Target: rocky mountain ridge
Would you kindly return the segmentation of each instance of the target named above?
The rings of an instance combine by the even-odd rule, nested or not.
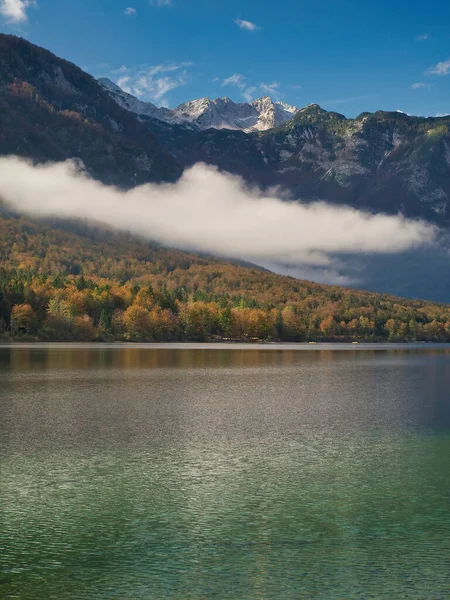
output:
[[[246,180],[263,188],[281,186],[292,198],[306,201],[325,200],[333,203],[350,205],[375,212],[400,213],[410,217],[421,217],[443,225],[450,225],[450,117],[428,118],[407,116],[403,113],[379,111],[375,113],[364,113],[353,120],[337,113],[327,111],[314,104],[299,110],[292,119],[279,127],[258,133],[224,130],[212,130],[197,132],[187,132],[175,127],[161,127],[157,121],[148,120],[148,127],[155,133],[162,143],[185,167],[200,161],[215,165],[221,169],[241,176]]]
[[[398,112],[363,113],[352,120],[339,113],[326,111],[315,103],[299,109],[272,102],[269,98],[258,99],[249,104],[236,104],[228,99],[211,100],[207,98],[183,104],[172,111],[149,107],[128,95],[124,98],[117,89],[113,93],[110,81],[110,94],[122,106],[135,113],[159,139],[162,144],[184,167],[202,161],[238,175],[262,187],[280,186],[288,190],[293,198],[308,201],[321,200],[363,208],[376,212],[401,213],[411,217],[421,217],[442,224],[450,224],[450,117],[425,118],[411,116]],[[254,117],[253,109],[259,113],[257,125],[246,128],[245,124]]]
[[[108,78],[100,78],[99,82],[120,106],[142,118],[147,117],[154,118],[172,125],[185,125],[193,130],[220,129],[241,130],[246,132],[263,131],[279,126],[290,120],[299,109],[282,102],[275,102],[267,96],[256,99],[248,103],[235,103],[228,97],[212,99],[206,97],[183,103],[172,110],[164,107],[159,108],[150,102],[145,102],[126,92]]]

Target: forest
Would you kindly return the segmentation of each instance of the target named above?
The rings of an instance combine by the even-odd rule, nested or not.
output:
[[[166,248],[128,235],[79,222],[39,221],[4,213],[0,218],[0,340],[55,341],[128,341],[135,342],[238,340],[242,341],[275,340],[298,342],[337,341],[450,342],[450,306],[318,284],[275,274],[251,265],[241,264]]]

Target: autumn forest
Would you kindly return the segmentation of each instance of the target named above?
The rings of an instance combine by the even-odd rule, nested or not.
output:
[[[58,341],[186,341],[226,340],[339,341],[450,341],[450,306],[400,299],[395,297],[312,283],[274,274],[251,265],[239,264],[165,248],[132,237],[80,223],[38,222],[5,213],[0,223],[0,339]]]

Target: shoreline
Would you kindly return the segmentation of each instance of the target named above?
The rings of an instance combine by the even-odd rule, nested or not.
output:
[[[450,343],[446,342],[360,342],[356,343],[348,342],[318,342],[314,343],[302,342],[178,342],[79,342],[47,342],[14,341],[6,342],[0,342],[0,349],[26,348],[61,349],[123,349],[174,350],[265,350],[269,351],[292,350],[302,351],[311,350],[377,350],[400,349],[450,348]]]

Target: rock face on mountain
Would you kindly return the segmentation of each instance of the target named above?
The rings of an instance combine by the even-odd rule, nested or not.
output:
[[[0,35],[0,154],[15,154],[28,157],[36,161],[60,161],[70,158],[81,159],[91,175],[107,183],[129,186],[150,181],[166,181],[175,180],[181,172],[181,168],[174,158],[161,146],[156,137],[129,112],[117,105],[95,79],[74,65],[55,56],[48,51],[14,36]]]
[[[298,111],[290,121],[279,127],[260,133],[244,133],[240,131],[216,130],[193,132],[162,128],[157,121],[149,121],[148,126],[179,161],[186,165],[203,161],[240,176],[263,187],[280,186],[288,190],[293,198],[309,201],[320,200],[363,208],[376,212],[401,213],[411,217],[421,217],[443,225],[450,225],[450,117],[436,118],[411,117],[402,113],[377,112],[372,114],[365,113],[354,119],[348,119],[339,114],[325,111],[317,105],[310,105]]]
[[[274,102],[267,96],[255,100],[249,103],[235,103],[229,98],[218,98],[214,100],[203,98],[181,104],[172,110],[163,107],[159,108],[150,102],[144,102],[125,92],[112,81],[106,78],[100,78],[99,82],[119,105],[140,117],[151,117],[173,125],[184,125],[193,130],[219,129],[240,130],[247,132],[256,131],[264,131],[283,124],[291,119],[298,109],[283,102]]]
[[[299,109],[263,97],[248,104],[236,104],[228,99],[211,100],[207,98],[183,104],[171,111],[143,103],[124,93],[111,82],[101,82],[117,102],[137,115],[179,161],[186,166],[203,161],[240,176],[263,187],[282,186],[295,198],[308,201],[321,200],[389,213],[402,213],[411,217],[421,217],[445,225],[450,225],[450,117],[432,118],[413,117],[397,112],[363,113],[355,119],[348,119],[343,115],[325,110],[315,104]]]

